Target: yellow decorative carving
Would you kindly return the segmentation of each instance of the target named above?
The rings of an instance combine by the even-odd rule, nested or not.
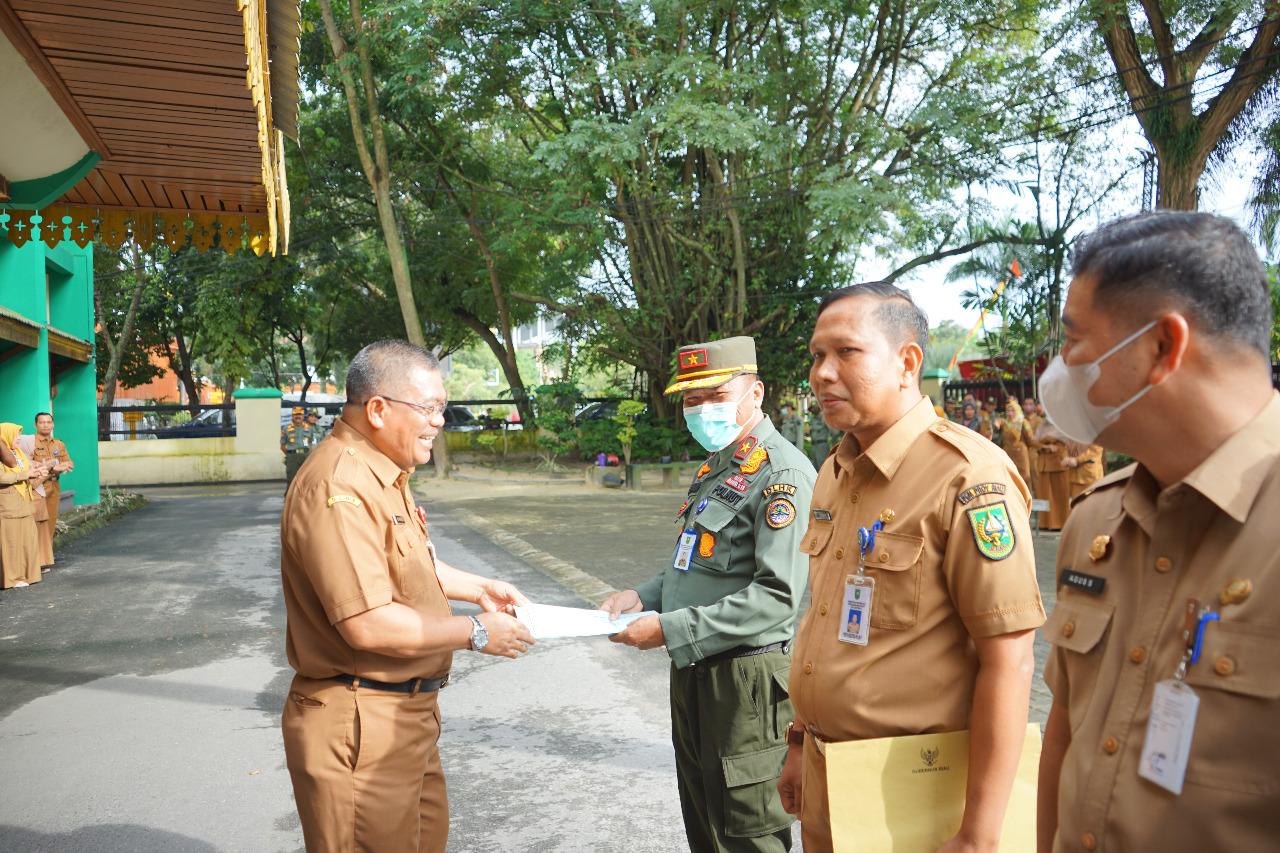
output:
[[[230,253],[247,247],[260,256],[271,249],[272,229],[266,216],[237,214],[150,212],[55,205],[38,212],[0,208],[0,239],[7,239],[18,248],[33,239],[39,239],[52,248],[63,242],[72,242],[82,247],[92,242],[114,249],[120,248],[127,239],[136,239],[145,251],[160,242],[175,251],[189,245],[205,252],[216,245]]]

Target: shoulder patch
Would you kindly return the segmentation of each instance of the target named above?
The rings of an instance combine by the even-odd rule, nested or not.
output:
[[[741,463],[741,471],[745,474],[752,474],[756,473],[768,458],[768,451],[763,447],[756,447],[752,451],[747,459]]]
[[[1002,495],[1006,494],[1006,485],[999,483],[990,482],[977,484],[962,491],[956,498],[961,505],[970,503],[977,498],[989,494],[997,494]]]
[[[745,460],[757,444],[757,438],[754,436],[747,436],[740,444],[732,457],[739,460]]]
[[[1005,501],[994,503],[968,509],[967,513],[978,549],[986,558],[997,561],[1002,560],[1013,554],[1016,543]]]
[[[710,471],[710,467],[709,463],[704,463],[698,470],[696,474],[695,479],[700,478],[706,474]]]
[[[797,514],[794,506],[788,498],[777,498],[768,503],[766,518],[767,522],[771,528],[780,529],[787,527],[795,520]]]
[[[792,485],[784,483],[777,483],[767,487],[762,491],[762,495],[766,497],[775,494],[783,494],[793,496],[796,494],[796,487]]]
[[[328,498],[326,502],[326,507],[331,507],[337,503],[350,503],[358,507],[362,506],[362,501],[354,496],[339,494]]]

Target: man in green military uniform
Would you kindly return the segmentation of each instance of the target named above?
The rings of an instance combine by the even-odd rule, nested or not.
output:
[[[783,809],[775,787],[787,750],[784,738],[792,707],[787,688],[790,646],[807,577],[807,560],[799,552],[816,475],[807,457],[779,434],[762,410],[764,388],[758,377],[754,341],[746,336],[681,348],[676,381],[665,393],[682,392],[686,424],[710,456],[697,472],[676,518],[680,528],[670,564],[649,582],[609,597],[601,607],[612,614],[658,609],[660,615],[639,618],[611,639],[643,650],[665,646],[672,660],[670,687],[673,738],[682,811],[690,848],[698,853],[741,851],[777,853],[790,850],[792,819]]]
[[[281,430],[281,449],[283,453],[286,472],[286,487],[290,484],[311,449],[324,438],[324,430],[317,425],[318,416],[313,410],[309,416],[309,422],[304,423],[304,409],[296,406],[292,411],[292,421]]]
[[[815,403],[810,406],[809,433],[811,447],[810,457],[816,470],[821,468],[832,448],[838,445],[843,437],[843,432],[829,427],[822,415],[819,405]]]
[[[783,437],[789,441],[803,453],[804,449],[805,424],[803,416],[797,412],[793,403],[789,401],[784,401],[781,407],[781,417],[777,430]]]

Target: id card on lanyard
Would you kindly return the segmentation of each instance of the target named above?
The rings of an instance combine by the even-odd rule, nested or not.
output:
[[[870,528],[859,528],[858,535],[860,554],[857,573],[847,575],[838,638],[842,642],[865,646],[869,641],[869,621],[875,593],[875,579],[864,574],[866,555],[874,548],[875,532],[883,528],[883,522],[878,521]]]

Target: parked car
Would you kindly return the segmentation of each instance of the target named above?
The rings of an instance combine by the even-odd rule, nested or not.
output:
[[[235,436],[236,418],[235,410],[209,409],[186,423],[157,428],[156,439],[182,438],[215,437],[225,435]]]
[[[445,421],[443,429],[449,431],[474,432],[484,430],[485,423],[475,416],[466,406],[451,403],[446,405],[444,413]]]
[[[618,415],[620,400],[609,400],[605,401],[589,403],[578,410],[575,415],[576,421],[610,420]]]

